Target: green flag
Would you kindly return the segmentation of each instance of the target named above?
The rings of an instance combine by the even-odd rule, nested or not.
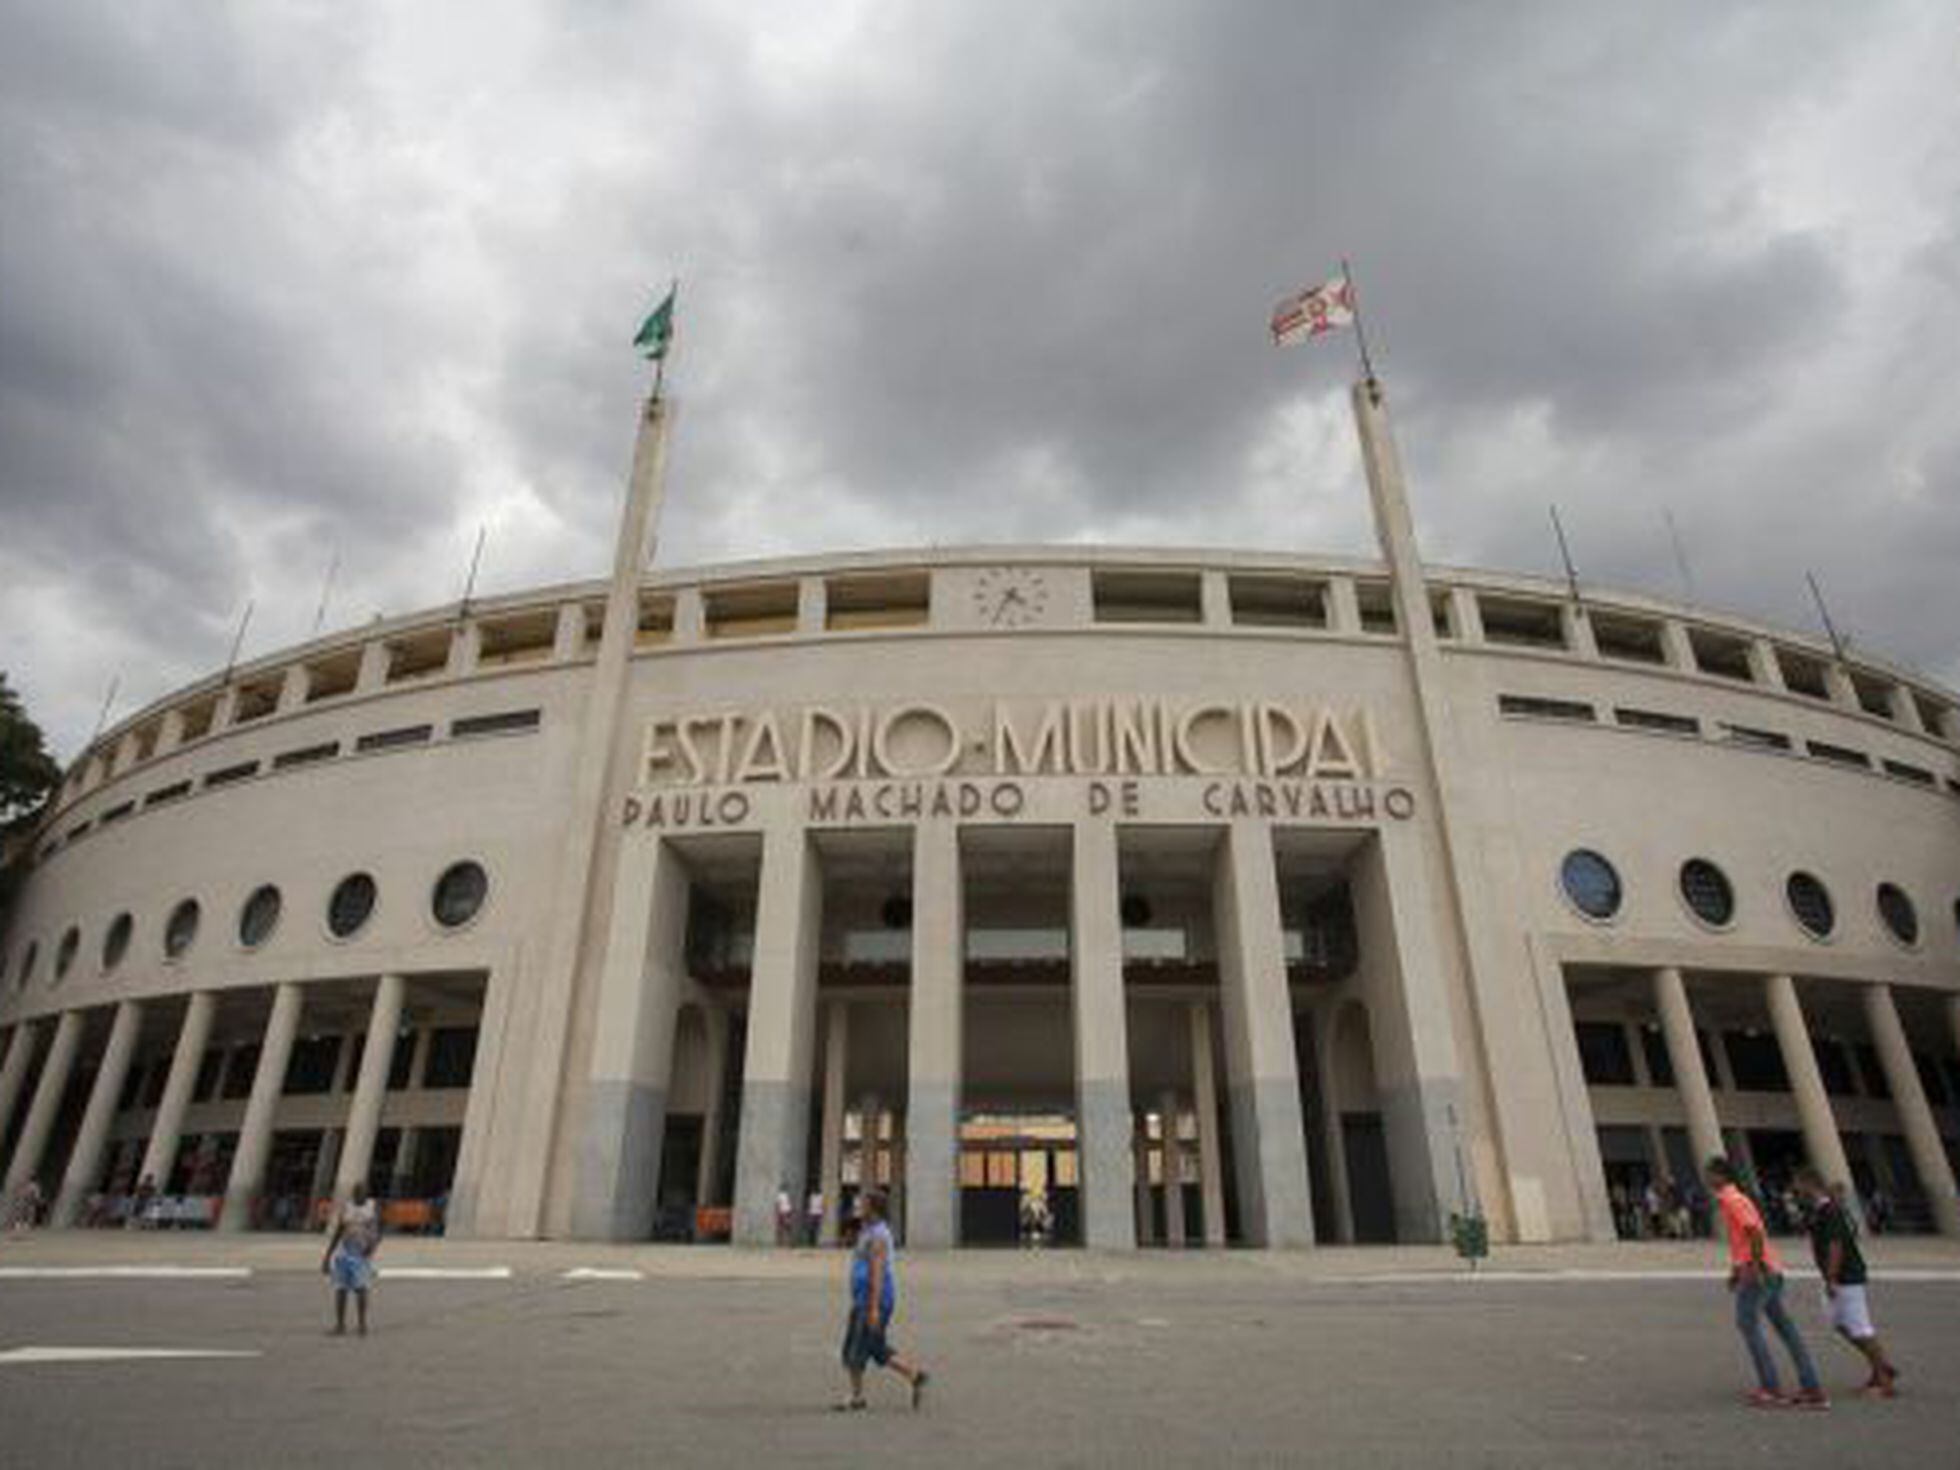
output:
[[[633,341],[634,346],[643,350],[644,356],[651,361],[663,361],[673,339],[673,321],[676,291],[671,288],[664,300],[642,323]]]

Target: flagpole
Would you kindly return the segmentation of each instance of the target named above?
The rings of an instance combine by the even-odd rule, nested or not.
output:
[[[678,274],[671,278],[668,298],[672,305],[672,309],[669,342],[656,361],[656,374],[650,400],[656,402],[661,399],[664,381],[664,373],[667,359],[671,352],[678,333]]]
[[[1376,378],[1366,340],[1362,317],[1348,259],[1343,257],[1341,263],[1343,280],[1353,320],[1357,345],[1365,381],[1371,385],[1376,384]]]

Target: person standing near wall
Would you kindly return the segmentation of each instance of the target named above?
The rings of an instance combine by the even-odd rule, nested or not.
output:
[[[1768,1240],[1762,1216],[1754,1202],[1737,1185],[1735,1171],[1727,1159],[1719,1156],[1709,1159],[1705,1171],[1727,1234],[1730,1264],[1728,1285],[1735,1299],[1735,1320],[1757,1374],[1760,1385],[1746,1396],[1746,1403],[1761,1408],[1793,1406],[1818,1410],[1829,1408],[1812,1360],[1795,1325],[1782,1303],[1784,1280],[1782,1261]],[[1766,1316],[1794,1364],[1801,1385],[1796,1396],[1786,1396],[1780,1391],[1776,1363],[1763,1334],[1762,1321]]]
[[[354,1184],[349,1199],[338,1207],[321,1268],[333,1283],[335,1315],[334,1336],[345,1334],[347,1299],[351,1292],[356,1299],[358,1335],[367,1336],[369,1295],[374,1277],[373,1260],[380,1242],[379,1206],[369,1197],[364,1183]]]

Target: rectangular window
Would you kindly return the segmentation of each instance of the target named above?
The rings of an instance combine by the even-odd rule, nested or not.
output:
[[[1805,743],[1810,757],[1831,763],[1863,769],[1870,769],[1870,758],[1862,752],[1830,743],[1812,740]]]
[[[1858,1044],[1853,1049],[1859,1076],[1866,1094],[1874,1099],[1889,1100],[1891,1095],[1888,1079],[1875,1049],[1869,1044]]]
[[[259,1044],[247,1044],[230,1051],[226,1061],[221,1094],[223,1100],[242,1100],[249,1097],[261,1050]]]
[[[132,799],[102,812],[98,820],[98,825],[105,827],[130,816],[135,812],[136,804]]]
[[[641,593],[634,640],[635,647],[657,646],[672,640],[675,624],[675,598],[669,593]],[[587,649],[595,649],[603,637],[604,604],[592,604],[586,609]]]
[[[395,684],[431,677],[444,671],[447,666],[451,642],[451,630],[445,630],[407,637],[388,642],[386,683]]]
[[[1947,1091],[1938,1064],[1923,1052],[1913,1052],[1912,1056],[1928,1101],[1933,1107],[1944,1107],[1948,1101]]]
[[[1937,785],[1937,780],[1931,771],[1905,763],[1885,758],[1882,763],[1885,773],[1896,778],[1924,787],[1933,787]],[[105,812],[103,820],[108,821],[108,816]]]
[[[1398,631],[1398,622],[1393,598],[1389,585],[1384,582],[1356,582],[1355,590],[1362,631],[1366,633],[1392,635]]]
[[[845,631],[921,626],[929,621],[930,577],[924,572],[898,575],[872,576],[841,576],[827,581],[825,591],[825,619],[828,630]]]
[[[1857,1091],[1854,1069],[1845,1049],[1835,1041],[1812,1037],[1812,1047],[1826,1091],[1835,1096],[1855,1096]]]
[[[275,770],[289,769],[334,759],[339,753],[339,742],[327,742],[280,753],[273,758],[273,766]]]
[[[311,704],[353,692],[357,684],[361,658],[358,650],[319,660],[306,666],[306,703]]]
[[[1704,673],[1741,682],[1754,682],[1749,659],[1749,644],[1747,640],[1699,628],[1688,628],[1688,638],[1697,667]]]
[[[1937,735],[1942,731],[1944,721],[1949,708],[1917,690],[1911,690],[1910,696],[1916,708],[1921,726],[1928,732]]]
[[[253,777],[260,770],[260,762],[250,761],[212,771],[205,776],[203,783],[206,789],[233,784]]]
[[[390,1068],[387,1083],[387,1091],[403,1091],[413,1085],[413,1073],[417,1050],[417,1035],[413,1030],[398,1033],[390,1060]]]
[[[1830,693],[1825,664],[1819,660],[1780,646],[1774,652],[1786,688],[1793,692],[1821,701],[1829,701]]]
[[[1615,1022],[1597,1022],[1577,1021],[1574,1026],[1585,1081],[1592,1086],[1633,1086],[1635,1081],[1632,1053],[1627,1041],[1625,1025]]]
[[[200,1103],[211,1101],[216,1095],[224,1071],[225,1053],[216,1048],[206,1050],[202,1055],[193,1088],[192,1101]]]
[[[171,1058],[161,1058],[146,1070],[143,1090],[138,1104],[147,1110],[159,1107],[173,1062]]]
[[[1643,1052],[1651,1085],[1658,1087],[1671,1087],[1675,1085],[1675,1078],[1671,1056],[1667,1048],[1665,1034],[1659,1026],[1651,1023],[1642,1027],[1640,1032]]]
[[[192,789],[192,781],[184,780],[160,788],[148,794],[144,799],[145,807],[159,806],[188,796]]]
[[[1614,707],[1615,722],[1622,726],[1661,733],[1698,737],[1702,731],[1697,718],[1630,707]]]
[[[478,664],[479,668],[499,668],[549,661],[555,645],[557,618],[556,609],[551,609],[482,622],[479,627]]]
[[[706,629],[709,638],[750,638],[794,633],[798,624],[799,586],[795,581],[713,589],[703,592]]]
[[[324,1095],[331,1090],[341,1050],[341,1036],[302,1037],[293,1044],[282,1090],[283,1094],[291,1096]]]
[[[1786,735],[1757,728],[1722,722],[1720,726],[1725,740],[1736,745],[1757,749],[1788,752],[1792,749],[1792,739]]]
[[[275,676],[242,686],[238,689],[233,710],[232,722],[235,726],[270,716],[277,708],[283,681],[282,677]]]
[[[1258,627],[1327,628],[1329,619],[1326,584],[1308,579],[1275,575],[1232,575],[1227,578],[1232,620],[1236,625]]]
[[[1574,722],[1594,722],[1596,718],[1594,707],[1588,703],[1545,697],[1501,694],[1498,698],[1500,713],[1506,717],[1547,719]]]
[[[531,709],[460,718],[453,721],[450,728],[451,737],[457,739],[533,731],[539,728],[542,713],[537,709]]]
[[[1565,650],[1566,642],[1562,607],[1558,604],[1480,594],[1478,602],[1486,642],[1501,645]]]
[[[1773,1036],[1764,1033],[1725,1032],[1723,1041],[1737,1089],[1741,1091],[1788,1093],[1790,1086],[1778,1043]]]
[[[1866,713],[1889,720],[1893,718],[1891,702],[1892,684],[1854,672],[1850,676],[1855,698],[1860,708]]]
[[[356,752],[365,752],[391,749],[423,744],[429,741],[433,732],[432,725],[424,724],[371,733],[360,736],[356,742]]]
[[[1111,571],[1092,572],[1092,591],[1095,621],[1109,623],[1193,624],[1203,621],[1201,579],[1198,573],[1175,571]]]
[[[117,1112],[127,1112],[136,1105],[148,1069],[143,1063],[134,1063],[126,1071],[122,1088],[117,1101]]]
[[[467,1088],[471,1082],[478,1036],[477,1027],[436,1028],[429,1033],[428,1057],[423,1085],[430,1089]]]
[[[215,696],[210,696],[184,707],[182,712],[180,741],[187,744],[208,734],[212,727],[217,702]]]

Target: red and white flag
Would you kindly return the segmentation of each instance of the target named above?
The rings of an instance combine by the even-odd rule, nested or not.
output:
[[[1286,298],[1274,309],[1270,326],[1274,346],[1290,345],[1316,337],[1353,321],[1355,316],[1351,285],[1344,275]]]

